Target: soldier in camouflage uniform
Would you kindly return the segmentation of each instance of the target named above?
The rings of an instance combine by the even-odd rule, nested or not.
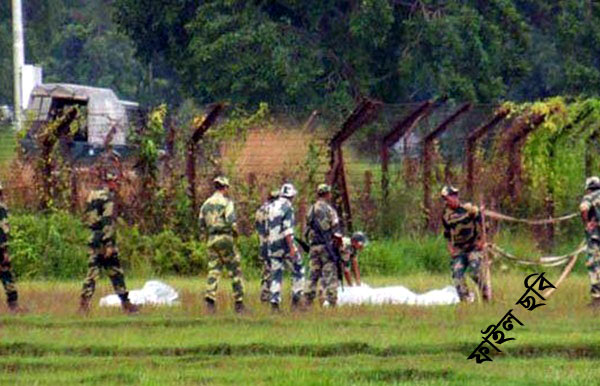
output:
[[[590,279],[592,300],[590,307],[600,307],[600,178],[595,176],[587,179],[585,187],[586,193],[581,202],[580,206],[580,210],[585,229],[587,248],[587,254],[586,265]]]
[[[446,204],[442,218],[444,229],[444,236],[448,241],[448,247],[451,257],[452,277],[461,301],[474,302],[474,294],[470,292],[466,283],[465,272],[470,268],[470,275],[480,288],[484,300],[489,301],[489,292],[482,277],[481,265],[483,245],[482,237],[482,220],[479,208],[471,203],[460,203],[458,195],[458,190],[451,186],[445,186],[442,190],[441,195]]]
[[[303,296],[304,278],[304,268],[302,264],[302,259],[294,240],[294,231],[295,221],[294,210],[291,202],[297,193],[293,185],[288,183],[282,186],[280,192],[280,197],[269,206],[268,225],[268,234],[267,238],[269,255],[269,259],[271,263],[271,307],[274,312],[278,312],[280,308],[281,296],[281,287],[282,283],[284,266],[286,265],[292,276],[292,310],[302,310],[303,306],[301,302]]]
[[[341,244],[339,248],[342,259],[344,263],[344,276],[349,286],[353,285],[352,275],[353,275],[355,284],[359,286],[361,285],[360,272],[358,264],[358,253],[367,243],[367,239],[363,232],[354,232],[351,237],[343,237],[341,240]]]
[[[208,253],[208,271],[207,286],[205,298],[208,313],[214,313],[216,308],[216,295],[219,279],[224,268],[228,270],[232,277],[232,285],[235,303],[235,312],[240,313],[246,312],[243,301],[244,290],[242,277],[240,256],[235,246],[234,239],[238,236],[235,211],[233,201],[227,197],[229,182],[226,177],[221,176],[213,179],[215,193],[204,202],[199,213],[199,221],[200,229],[206,233]]]
[[[7,303],[10,311],[15,313],[21,311],[21,309],[18,304],[18,295],[14,281],[14,273],[13,273],[7,245],[10,227],[8,221],[8,210],[4,200],[3,185],[0,182],[0,278],[4,287],[7,299]]]
[[[306,298],[309,305],[313,303],[317,293],[317,286],[320,279],[322,281],[321,285],[325,291],[325,297],[330,306],[335,306],[337,302],[338,269],[332,258],[327,252],[322,240],[320,240],[311,226],[313,219],[318,223],[323,234],[333,244],[334,234],[337,239],[341,238],[339,219],[337,212],[329,203],[331,199],[331,187],[326,184],[320,184],[317,189],[317,202],[311,206],[306,217],[306,229],[305,236],[308,240],[310,244],[310,280]]]
[[[87,313],[90,308],[90,302],[95,290],[95,285],[102,269],[106,270],[115,291],[121,300],[123,310],[128,313],[138,313],[138,307],[130,302],[124,279],[124,275],[118,255],[118,249],[116,243],[114,201],[115,195],[118,188],[116,174],[108,172],[103,176],[106,187],[94,190],[89,193],[86,203],[86,221],[91,231],[90,239],[88,243],[89,251],[89,269],[83,284],[80,301],[80,313]]]
[[[260,247],[259,254],[259,258],[263,267],[261,278],[261,291],[260,300],[263,302],[269,302],[271,297],[270,293],[271,277],[271,265],[268,256],[268,244],[267,240],[268,232],[268,208],[279,196],[279,191],[275,190],[270,192],[268,200],[262,204],[255,214],[255,228],[258,234]]]

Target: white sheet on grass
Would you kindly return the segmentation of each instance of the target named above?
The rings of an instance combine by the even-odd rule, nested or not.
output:
[[[168,305],[170,306],[180,304],[177,300],[179,296],[175,289],[160,281],[156,280],[152,280],[145,283],[142,289],[133,290],[129,291],[129,298],[132,303],[138,305]],[[120,306],[121,304],[120,298],[115,293],[101,298],[99,302],[100,306]]]
[[[456,289],[452,286],[448,286],[441,289],[435,289],[422,294],[415,293],[403,286],[394,286],[390,287],[372,288],[364,283],[360,286],[348,287],[345,286],[343,291],[338,287],[338,305],[345,305],[374,304],[403,304],[424,306],[435,305],[447,305],[459,303],[459,298]]]

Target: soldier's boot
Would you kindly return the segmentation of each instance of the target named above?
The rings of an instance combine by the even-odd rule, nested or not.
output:
[[[307,308],[311,308],[312,307],[314,303],[314,299],[313,298],[309,296],[305,296],[305,305]]]
[[[125,313],[131,314],[135,314],[139,313],[139,307],[132,303],[128,300],[126,300],[122,302],[122,308]]]
[[[215,302],[214,300],[209,298],[205,298],[206,309],[206,313],[209,314],[215,314],[216,312],[216,307]]]
[[[281,313],[280,306],[279,308],[279,303],[271,303],[271,311],[273,314],[277,314]]]
[[[14,300],[16,301],[10,301],[6,304],[8,304],[9,311],[14,314],[23,313],[25,313],[27,310],[19,305],[18,301]]]
[[[600,309],[600,298],[593,298],[591,302],[588,305],[588,307],[595,309]]]
[[[81,315],[85,315],[89,314],[91,306],[91,299],[86,297],[81,297],[78,311]]]
[[[268,303],[270,300],[270,293],[261,293],[260,300],[263,303]]]
[[[491,288],[484,284],[485,285],[483,285],[479,287],[482,299],[485,302],[490,302],[492,298],[492,292]]]
[[[247,309],[242,301],[236,301],[234,307],[234,309],[236,313],[241,315],[245,315],[250,313],[248,309]]]
[[[305,312],[308,310],[307,308],[302,301],[302,297],[294,297],[293,299],[292,297],[291,307],[291,311],[294,312]]]

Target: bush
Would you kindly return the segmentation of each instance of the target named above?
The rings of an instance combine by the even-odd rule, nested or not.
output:
[[[32,214],[10,216],[11,234],[9,246],[14,268],[19,277],[32,278],[51,278],[66,279],[83,278],[87,269],[87,246],[88,232],[80,220],[65,212],[60,211],[45,215],[30,215]]]
[[[19,277],[30,279],[71,279],[82,280],[87,270],[87,241],[89,233],[86,226],[76,217],[66,212],[58,211],[46,215],[14,214],[10,216],[11,234],[9,245],[15,271]],[[185,239],[169,229],[153,234],[143,234],[137,226],[130,226],[119,220],[117,235],[120,256],[127,275],[146,278],[154,276],[177,275],[198,275],[207,272],[207,257],[206,244],[192,235],[187,235]],[[449,272],[449,259],[445,241],[441,235],[407,236],[396,239],[373,240],[359,255],[361,271],[364,275],[383,275],[398,276],[422,272]],[[528,233],[505,229],[495,236],[495,242],[509,251],[525,258],[535,258],[542,255],[542,251],[535,246],[535,240]],[[237,246],[241,256],[244,275],[250,278],[258,277],[261,267],[258,257],[258,237],[254,234],[248,237],[242,236],[237,239]],[[574,249],[580,240],[580,234],[572,234],[569,241],[564,240],[564,244],[556,253],[565,253]],[[503,259],[501,265],[521,270],[540,269],[536,266],[524,267],[519,265],[505,264]],[[578,264],[577,271],[585,271],[583,264]],[[306,265],[308,260],[304,253]]]

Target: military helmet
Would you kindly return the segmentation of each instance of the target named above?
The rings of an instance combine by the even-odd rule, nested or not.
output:
[[[270,191],[269,195],[269,199],[275,199],[279,197],[279,191],[277,190],[274,190]]]
[[[364,245],[368,244],[368,241],[366,236],[363,232],[357,231],[358,232],[354,232],[351,237],[351,240],[360,244],[364,246]]]
[[[224,176],[219,176],[213,179],[213,183],[226,187],[229,187],[230,185],[228,178]]]
[[[331,186],[327,184],[323,183],[324,184],[319,184],[317,188],[317,194],[320,195],[325,194],[331,192]]]
[[[290,183],[283,184],[280,190],[280,196],[287,198],[291,198],[296,196],[297,192],[294,186]]]
[[[600,189],[600,178],[596,176],[592,176],[592,177],[587,178],[585,184],[585,189],[587,190]]]
[[[450,195],[453,195],[458,194],[459,190],[451,185],[445,185],[442,189],[440,194],[442,198],[443,197],[446,197]]]

